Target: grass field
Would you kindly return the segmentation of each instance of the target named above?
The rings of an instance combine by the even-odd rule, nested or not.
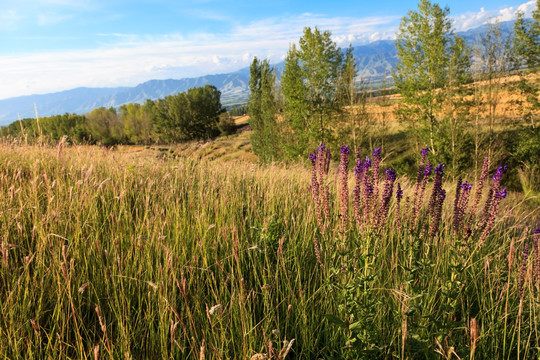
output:
[[[434,183],[430,174],[422,204],[414,181],[398,176],[388,197],[390,186],[383,169],[366,171],[359,197],[355,197],[352,153],[348,175],[333,163],[327,176],[317,165],[314,173],[302,165],[264,166],[250,161],[198,156],[201,146],[162,150],[123,146],[114,151],[88,146],[33,147],[0,145],[0,357],[8,359],[29,358],[95,358],[259,359],[426,358],[527,359],[539,357],[540,290],[538,240],[533,233],[540,218],[538,209],[527,205],[530,200],[514,192],[502,198],[502,184],[488,207],[484,206],[497,164],[492,164],[474,217],[470,212],[478,184],[473,185],[468,202],[455,203],[457,184],[444,181],[435,194],[439,200],[444,188],[447,194],[437,220],[437,205],[427,206]],[[398,181],[405,192],[398,211],[395,194]],[[463,219],[454,227],[455,206],[464,210]],[[484,208],[490,214],[481,226]],[[249,154],[244,145],[236,151]]]

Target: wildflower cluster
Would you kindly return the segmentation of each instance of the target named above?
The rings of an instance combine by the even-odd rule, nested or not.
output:
[[[384,170],[384,178],[379,175],[382,159],[380,147],[374,150],[371,157],[362,158],[357,150],[354,168],[354,187],[352,191],[352,200],[355,226],[361,231],[372,230],[380,233],[389,225],[397,228],[400,232],[405,229],[412,233],[417,232],[434,236],[439,235],[444,205],[447,198],[447,193],[443,186],[445,164],[440,163],[434,168],[429,159],[429,147],[422,150],[412,197],[406,196],[405,211],[402,215],[402,200],[405,194],[397,179],[397,172],[391,168]],[[474,198],[474,202],[470,210],[469,205],[472,194],[473,184],[460,178],[457,183],[453,205],[453,218],[451,224],[455,236],[469,237],[476,233],[479,237],[478,246],[483,243],[493,228],[498,214],[501,201],[507,196],[507,189],[501,186],[501,182],[507,166],[499,166],[492,178],[492,182],[480,218],[476,217],[476,210],[482,197],[482,191],[488,178],[489,159],[485,158],[482,173]],[[329,190],[324,179],[328,172],[331,156],[329,150],[324,143],[310,157],[312,168],[311,192],[315,205],[319,227],[323,235],[331,218],[329,202]],[[343,145],[340,150],[340,161],[338,170],[339,178],[338,187],[340,230],[343,234],[349,228],[349,175],[348,171],[350,148]],[[433,178],[426,208],[424,201],[430,177]],[[392,203],[394,203],[394,216],[389,223],[388,219]],[[395,200],[392,201],[396,184]]]

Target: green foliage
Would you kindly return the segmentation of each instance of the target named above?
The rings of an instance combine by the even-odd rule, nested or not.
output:
[[[396,42],[397,53],[399,60],[393,78],[399,92],[403,95],[404,101],[400,105],[398,113],[401,119],[407,122],[409,126],[417,130],[416,149],[428,143],[433,153],[446,152],[445,157],[455,157],[456,149],[446,149],[440,142],[439,134],[443,133],[439,128],[443,118],[447,116],[453,130],[452,136],[455,142],[460,130],[466,127],[466,105],[462,100],[464,94],[459,92],[460,86],[470,81],[469,60],[470,53],[463,40],[453,34],[448,8],[442,8],[437,4],[433,4],[428,0],[420,0],[417,11],[412,10],[401,20]]]
[[[216,136],[220,133],[217,125],[219,121],[219,116],[224,110],[221,105],[220,98],[221,94],[215,86],[209,85],[202,87],[193,88],[184,93],[180,93],[176,95],[170,95],[163,99],[157,100],[155,104],[156,109],[155,122],[156,129],[161,139],[166,142],[173,142],[197,139],[198,140],[211,138]]]
[[[253,133],[250,138],[254,152],[262,162],[268,162],[276,160],[280,157],[280,134],[276,118],[277,111],[276,92],[276,78],[275,69],[269,65],[268,60],[260,61],[255,57],[250,67],[250,79],[249,83],[250,95],[248,102],[249,119],[249,123]]]
[[[143,105],[136,103],[131,103],[120,106],[120,120],[123,125],[125,135],[130,143],[137,144],[147,144],[151,142],[153,133],[153,127],[151,113]]]
[[[119,115],[114,108],[100,107],[83,116],[72,114],[59,115],[37,119],[22,119],[0,129],[0,136],[5,137],[23,138],[27,141],[35,139],[57,141],[65,136],[75,142],[101,143],[105,145],[124,144],[148,144],[158,141],[170,142],[197,139],[207,139],[215,137],[224,131],[231,132],[233,124],[228,119],[219,117],[225,111],[222,107],[220,101],[220,92],[213,86],[207,86],[189,89],[187,92],[155,101],[147,100],[144,105],[133,103],[125,104],[119,107]]]
[[[518,140],[513,152],[513,159],[516,163],[516,167],[520,167],[520,173],[522,189],[524,193],[532,194],[540,194],[540,127],[526,127],[519,130]]]
[[[237,127],[235,123],[233,118],[227,112],[223,112],[225,113],[220,114],[220,119],[217,125],[221,135],[225,136],[234,134],[236,131]]]
[[[332,41],[330,32],[306,27],[298,45],[291,45],[285,61],[285,69],[282,77],[281,86],[284,99],[284,115],[291,131],[286,134],[288,137],[285,141],[286,152],[289,157],[304,156],[321,142],[334,143],[335,135],[331,128],[336,127],[337,116],[341,110],[341,106],[339,93],[342,80],[341,76],[344,65],[344,60],[339,47]],[[349,58],[349,66],[355,62]]]
[[[533,14],[533,20],[528,20],[523,18],[523,13],[518,12],[516,16],[516,21],[514,24],[514,31],[513,46],[515,53],[518,57],[519,63],[520,65],[525,64],[531,71],[535,71],[540,64],[540,0],[537,0],[536,4],[536,8]]]
[[[513,50],[517,58],[516,62],[518,66],[526,65],[529,72],[536,72],[540,64],[540,0],[537,0],[535,9],[532,20],[523,19],[523,14],[519,11],[514,26]],[[538,97],[540,90],[540,86],[537,81],[532,80],[528,80],[524,77],[520,80],[519,89],[524,100],[519,101],[523,117],[530,122],[533,128],[537,126],[536,123],[540,109],[540,102]]]
[[[87,115],[86,126],[90,134],[93,141],[102,143],[104,145],[113,145],[122,142],[124,137],[123,128],[121,123],[114,108],[109,108],[101,107],[96,109],[95,109]]]
[[[248,108],[247,104],[243,105],[238,105],[231,107],[228,111],[229,115],[234,116],[242,116],[248,113]]]

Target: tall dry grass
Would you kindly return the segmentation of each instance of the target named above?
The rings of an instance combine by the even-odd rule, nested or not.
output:
[[[160,160],[148,151],[129,152],[111,151],[94,147],[32,147],[0,145],[0,355],[4,358],[251,358],[334,358],[435,358],[442,352],[445,358],[530,358],[538,355],[539,288],[534,273],[535,255],[531,226],[539,214],[521,211],[519,195],[510,193],[482,246],[477,246],[474,239],[455,234],[452,228],[452,207],[446,201],[435,237],[420,226],[412,232],[405,221],[398,230],[395,200],[390,201],[385,226],[359,229],[354,221],[353,178],[349,176],[349,208],[340,206],[335,165],[323,183],[329,187],[325,231],[321,232],[310,190],[310,171],[303,167],[259,166],[243,162],[208,162],[187,158]],[[406,195],[401,204],[404,220],[410,207],[404,199],[414,191],[414,184],[398,179]],[[522,254],[526,242],[531,250],[526,263]],[[443,185],[451,199],[453,186]],[[349,212],[347,223],[343,219],[344,208]],[[420,211],[420,224],[426,219]]]

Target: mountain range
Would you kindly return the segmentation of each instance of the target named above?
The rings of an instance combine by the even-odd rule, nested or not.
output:
[[[0,100],[0,125],[6,125],[20,118],[35,117],[35,107],[40,117],[68,113],[85,114],[98,107],[116,107],[123,104],[135,102],[142,103],[149,99],[155,100],[173,94],[185,91],[190,88],[210,84],[215,86],[222,92],[222,105],[228,106],[245,103],[248,97],[249,68],[244,68],[235,72],[180,79],[152,80],[142,83],[134,87],[94,88],[83,87],[49,94],[22,96]],[[398,62],[394,40],[384,40],[354,47],[354,53],[358,66],[358,78],[375,83],[390,75]],[[479,36],[487,31],[488,26],[484,25],[473,29],[459,33],[471,44],[475,43]],[[507,36],[512,32],[513,21],[500,23],[503,35]],[[276,64],[278,74],[283,71],[284,63]]]

